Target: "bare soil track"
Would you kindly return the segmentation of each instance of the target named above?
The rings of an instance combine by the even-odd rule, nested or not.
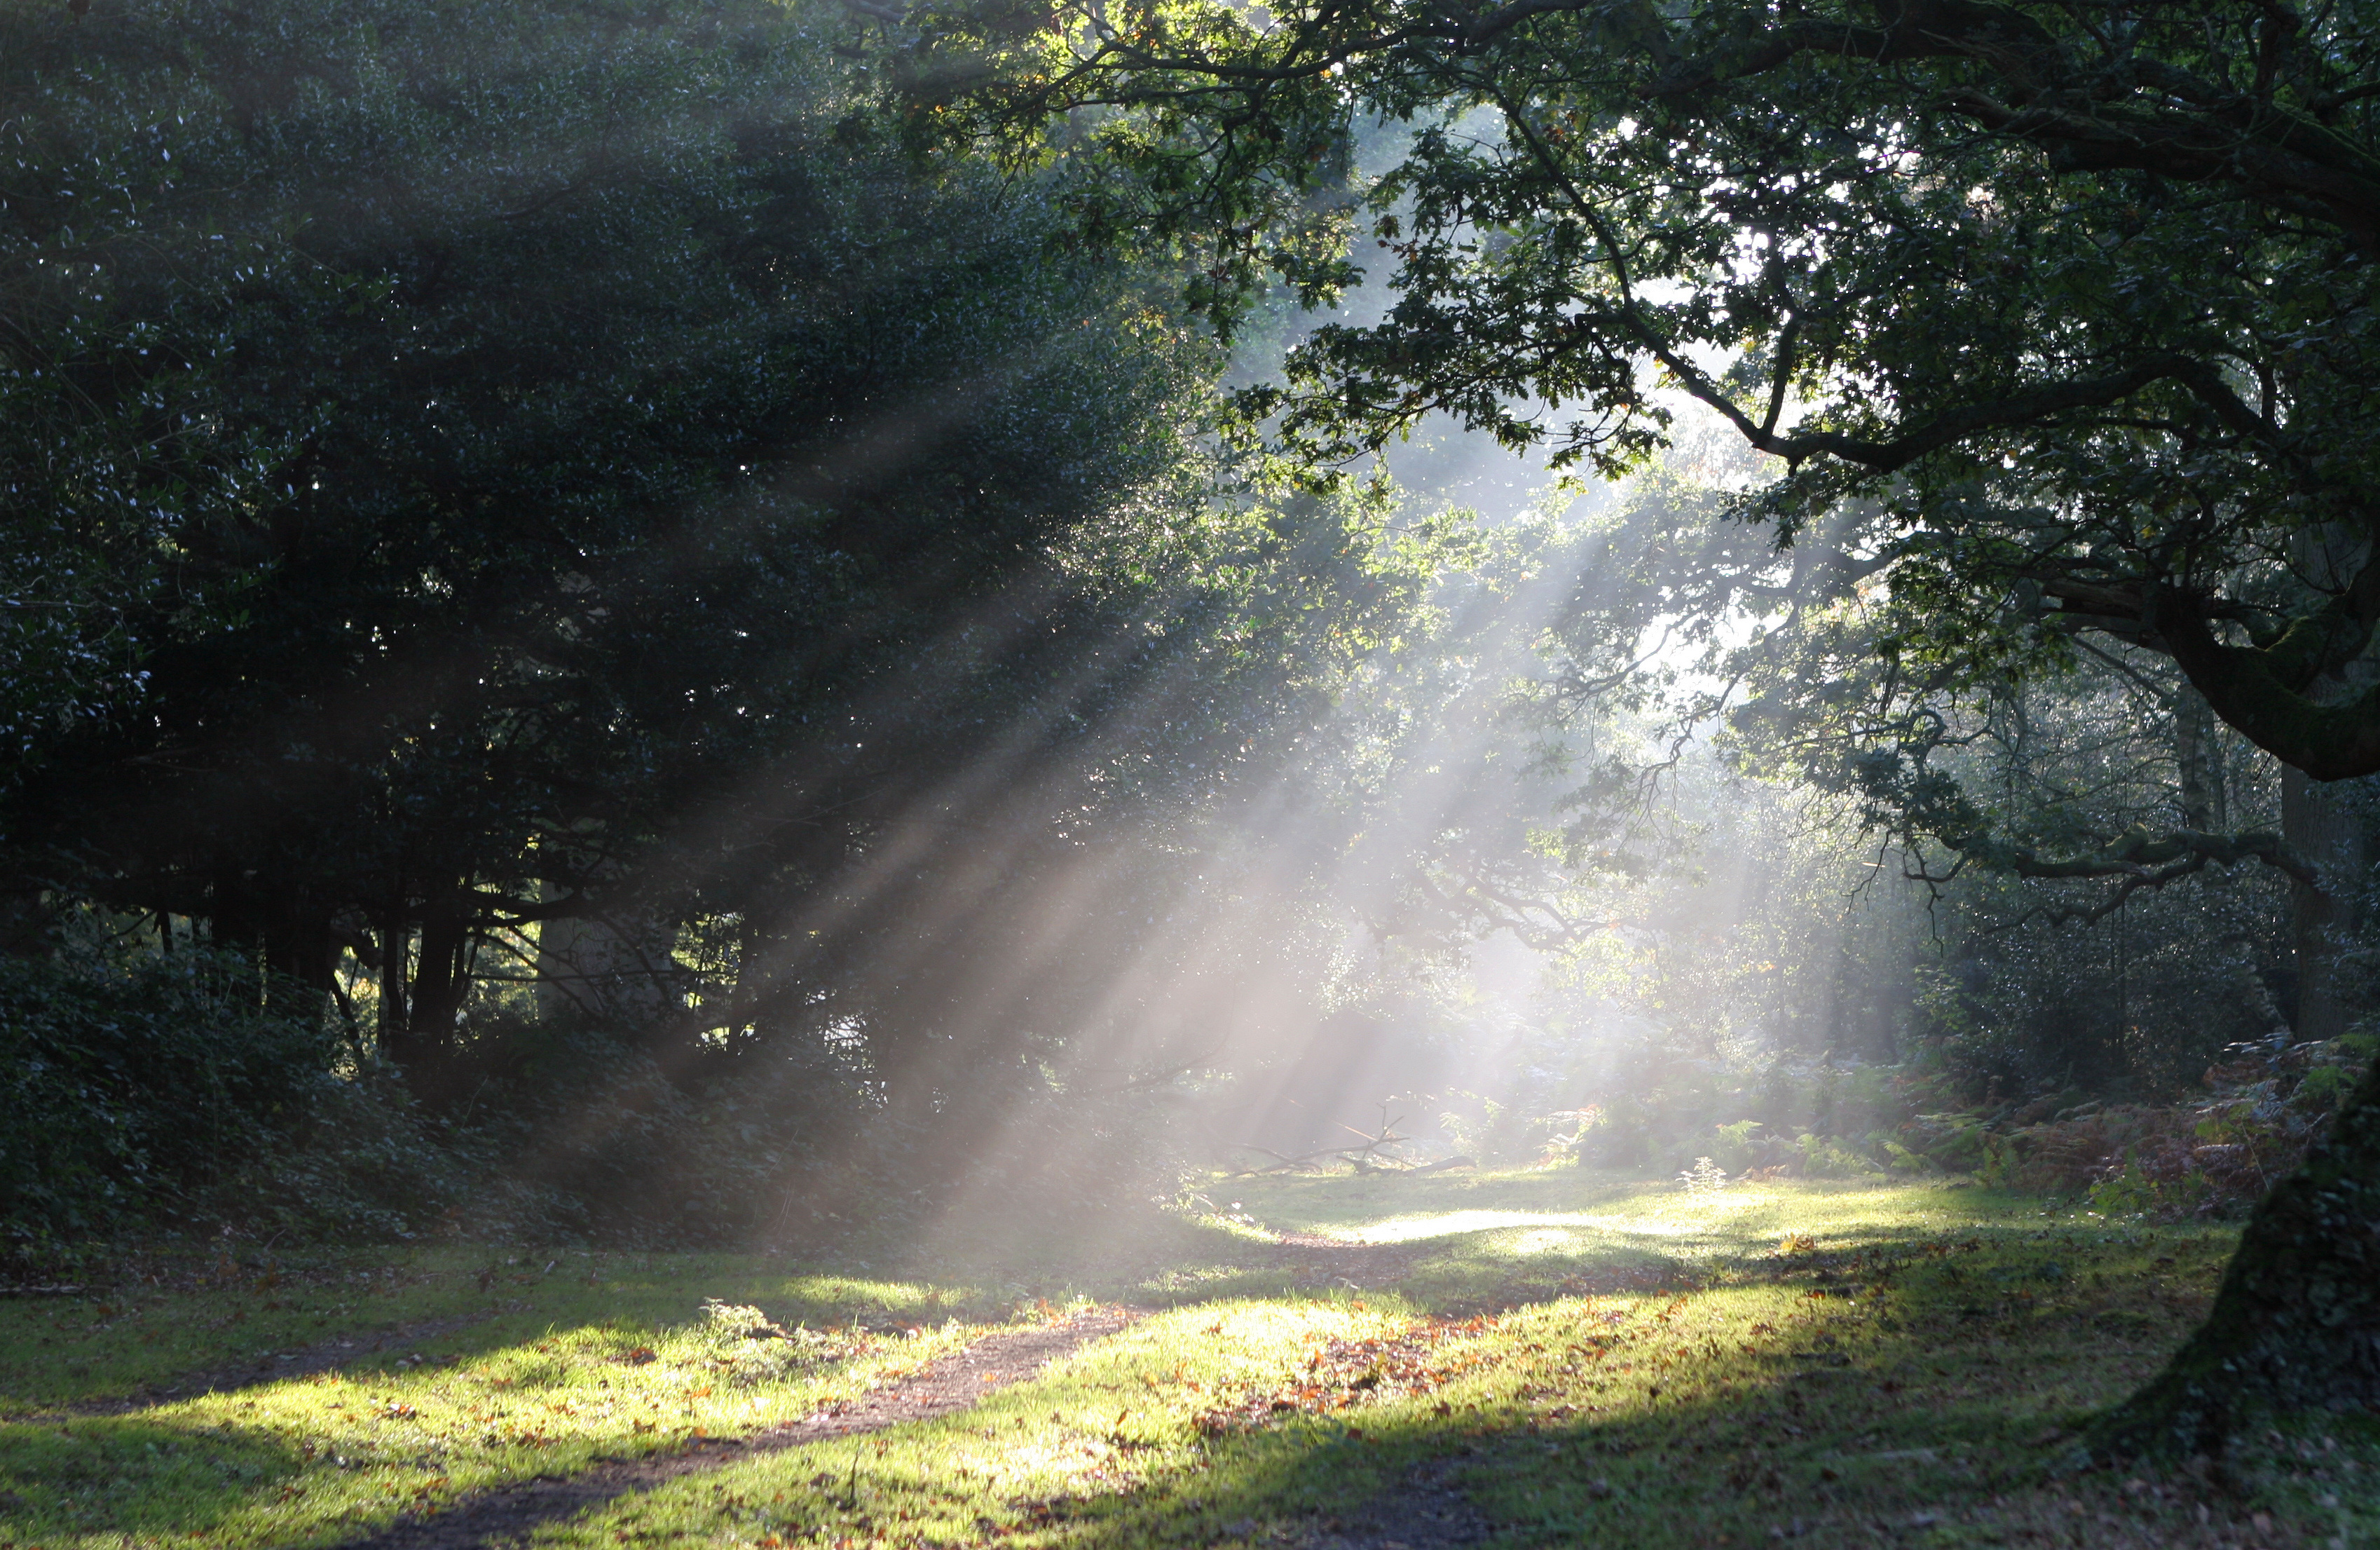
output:
[[[538,1528],[686,1475],[714,1470],[744,1459],[963,1410],[1091,1341],[1121,1330],[1137,1315],[1136,1310],[1109,1309],[1028,1329],[990,1334],[900,1382],[795,1421],[740,1437],[698,1440],[680,1451],[631,1459],[610,1460],[568,1477],[542,1477],[469,1496],[431,1513],[405,1516],[384,1529],[340,1545],[336,1550],[476,1550],[524,1541]]]

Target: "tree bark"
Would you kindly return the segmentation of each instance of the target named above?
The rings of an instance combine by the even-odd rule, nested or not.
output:
[[[2228,799],[2215,714],[2204,696],[2185,683],[2177,693],[2174,709],[2174,736],[2180,795],[2185,826],[2204,833],[2221,834],[2229,832]]]
[[[303,887],[279,879],[260,881],[252,875],[217,875],[208,894],[208,916],[212,942],[243,951],[260,968],[261,990],[284,1010],[293,999],[299,1015],[324,1015],[330,1008],[338,947],[326,912],[316,908]],[[299,988],[294,999],[288,993],[292,985]]]
[[[414,1068],[407,1073],[417,1090],[422,1090],[425,1082],[434,1085],[452,1049],[455,1028],[469,983],[466,962],[469,941],[468,921],[458,912],[432,908],[425,910],[421,927],[419,955],[410,995],[409,1031],[414,1047]]]
[[[413,948],[413,931],[394,909],[381,919],[382,957],[378,1042],[381,1057],[396,1066],[413,1092],[428,1101],[442,1096],[454,1060],[455,1024],[470,985],[471,921],[464,912],[431,905],[423,909],[418,946]]]
[[[2283,838],[2317,869],[2323,882],[2319,887],[2298,879],[2291,884],[2292,930],[2298,981],[2295,1031],[2300,1041],[2328,1041],[2345,1032],[2351,1014],[2339,984],[2338,958],[2343,936],[2354,928],[2353,888],[2367,860],[2362,824],[2350,808],[2343,787],[2313,781],[2293,768],[2283,772]]]
[[[2094,1454],[2104,1458],[2216,1456],[2245,1420],[2259,1413],[2380,1410],[2380,1062],[2354,1088],[2325,1141],[2260,1203],[2228,1267],[2208,1318],[2158,1377],[2097,1424],[2088,1443]]]
[[[338,946],[328,921],[320,911],[309,908],[303,895],[292,890],[290,905],[279,910],[264,929],[259,944],[263,965],[275,982],[293,983],[303,988],[302,1008],[310,1014],[321,1015],[332,1005]]]

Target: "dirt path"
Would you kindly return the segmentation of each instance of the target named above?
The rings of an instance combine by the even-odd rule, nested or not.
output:
[[[462,1498],[430,1515],[403,1517],[383,1530],[336,1546],[334,1550],[471,1550],[526,1540],[538,1528],[685,1475],[714,1470],[744,1459],[963,1410],[1095,1339],[1119,1331],[1139,1315],[1136,1311],[1111,1308],[1036,1328],[991,1335],[935,1361],[905,1380],[797,1420],[738,1438],[701,1440],[680,1451],[638,1458],[605,1461],[569,1477],[542,1477]]]
[[[1281,1266],[1293,1272],[1303,1285],[1317,1287],[1337,1285],[1358,1290],[1384,1288],[1406,1278],[1426,1251],[1422,1246],[1404,1244],[1370,1244],[1304,1232],[1282,1230],[1274,1232],[1275,1242],[1287,1252],[1274,1257]]]

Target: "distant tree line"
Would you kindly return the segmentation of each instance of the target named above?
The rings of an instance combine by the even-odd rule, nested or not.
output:
[[[148,952],[244,953],[281,1013],[331,1019],[351,1060],[388,1067],[434,1112],[461,1113],[487,1085],[584,1067],[552,1053],[555,1030],[587,1029],[687,1091],[776,1091],[779,1141],[858,1109],[895,1111],[948,1162],[1099,1015],[1117,963],[1162,933],[1177,860],[1148,836],[1226,799],[1413,606],[1434,561],[1395,545],[1378,503],[1247,494],[1206,433],[1221,356],[1187,311],[1184,268],[1162,250],[1126,262],[1084,237],[1065,164],[1019,177],[917,145],[847,58],[848,12],[767,4],[145,5],[12,8],[0,24],[0,933],[30,960],[91,929]],[[1037,934],[1026,900],[1102,894],[1073,935]]]

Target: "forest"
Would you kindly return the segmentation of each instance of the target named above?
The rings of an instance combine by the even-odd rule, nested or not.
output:
[[[0,0],[0,1550],[468,1550],[687,1541],[707,1550],[1825,1544],[2348,1545],[2380,1542],[2380,79],[2371,0]]]

